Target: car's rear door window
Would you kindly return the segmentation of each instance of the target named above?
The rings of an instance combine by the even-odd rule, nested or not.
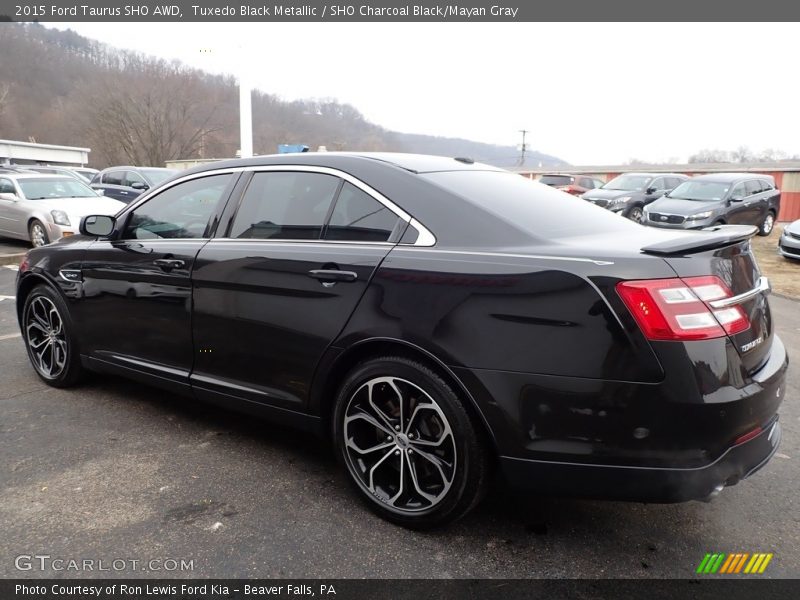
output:
[[[400,221],[398,216],[370,195],[348,182],[345,182],[337,198],[336,203],[324,235],[326,240],[374,242],[387,242]]]
[[[342,179],[328,174],[294,171],[255,172],[246,190],[232,225],[230,237],[249,239],[285,239],[298,240],[319,239],[333,201]]]
[[[103,183],[111,185],[123,185],[125,171],[110,171],[103,175]]]
[[[745,183],[746,196],[749,196],[760,193],[762,190],[762,186],[760,180],[750,180]]]

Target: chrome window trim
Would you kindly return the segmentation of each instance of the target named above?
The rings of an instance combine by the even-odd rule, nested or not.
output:
[[[274,245],[294,245],[298,244],[313,245],[324,247],[331,244],[340,245],[373,246],[393,247],[398,244],[390,242],[355,241],[337,240],[309,239],[285,239],[263,238],[210,238],[209,243],[223,242],[226,243],[236,243],[249,244],[254,243]]]
[[[614,265],[614,262],[605,260],[583,257],[571,257],[544,255],[511,253],[461,250],[448,250],[436,248],[426,249],[419,252],[427,251],[438,254],[446,254],[508,258],[515,258],[536,259],[562,261],[582,262],[586,262],[594,264],[598,266],[605,266]],[[403,250],[410,250],[411,248],[407,246],[400,249]]]
[[[436,236],[417,220],[379,192],[352,175],[343,171],[328,167],[297,165],[253,165],[255,166],[219,168],[187,175],[174,180],[162,187],[158,187],[148,191],[122,210],[118,215],[135,211],[139,206],[154,196],[176,185],[199,178],[216,175],[252,172],[279,172],[283,171],[302,172],[308,172],[332,175],[350,183],[366,193],[416,230],[418,234],[417,240],[412,244],[394,244],[387,242],[359,242],[370,244],[378,243],[393,246],[434,246],[436,242]],[[327,243],[336,243],[342,241],[330,240],[279,240],[292,242],[317,241]],[[238,239],[236,238],[210,238],[214,239]]]

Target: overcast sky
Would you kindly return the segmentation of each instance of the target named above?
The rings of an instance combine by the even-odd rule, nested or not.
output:
[[[703,148],[731,150],[745,144],[755,151],[773,148],[800,155],[800,79],[797,75],[800,24],[707,24],[397,23],[275,23],[189,24],[74,23],[57,25],[110,44],[184,62],[211,71],[236,74],[239,68],[249,68],[254,87],[289,100],[300,98],[332,98],[354,105],[372,122],[397,131],[459,137],[499,144],[519,144],[521,129],[527,129],[530,147],[559,157],[573,164],[619,163],[634,158],[654,161],[683,160]]]

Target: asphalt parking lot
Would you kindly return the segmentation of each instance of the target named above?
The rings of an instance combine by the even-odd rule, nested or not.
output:
[[[14,269],[0,266],[0,572],[0,577],[93,576],[87,572],[15,569],[15,558],[21,555],[47,555],[68,560],[127,561],[124,570],[102,574],[132,577],[418,577],[626,577],[690,577],[706,552],[774,552],[766,577],[800,577],[800,514],[798,462],[800,458],[800,369],[791,368],[782,416],[783,440],[776,457],[751,479],[726,490],[711,504],[654,505],[515,497],[499,485],[476,512],[447,529],[424,533],[409,532],[376,518],[360,504],[337,469],[324,442],[123,380],[96,377],[76,390],[56,390],[41,384],[28,364],[14,315]],[[800,303],[776,296],[771,300],[777,327],[792,357],[800,357]],[[155,559],[154,570],[170,559],[192,561],[193,570],[152,572],[141,565]]]

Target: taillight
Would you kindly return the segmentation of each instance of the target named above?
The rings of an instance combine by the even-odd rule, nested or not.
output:
[[[739,305],[715,310],[707,303],[733,296],[732,292],[722,280],[715,276],[700,277],[628,281],[621,282],[616,286],[618,293],[632,314],[647,338],[654,340],[696,340],[716,338],[739,333],[750,327],[749,319]]]

